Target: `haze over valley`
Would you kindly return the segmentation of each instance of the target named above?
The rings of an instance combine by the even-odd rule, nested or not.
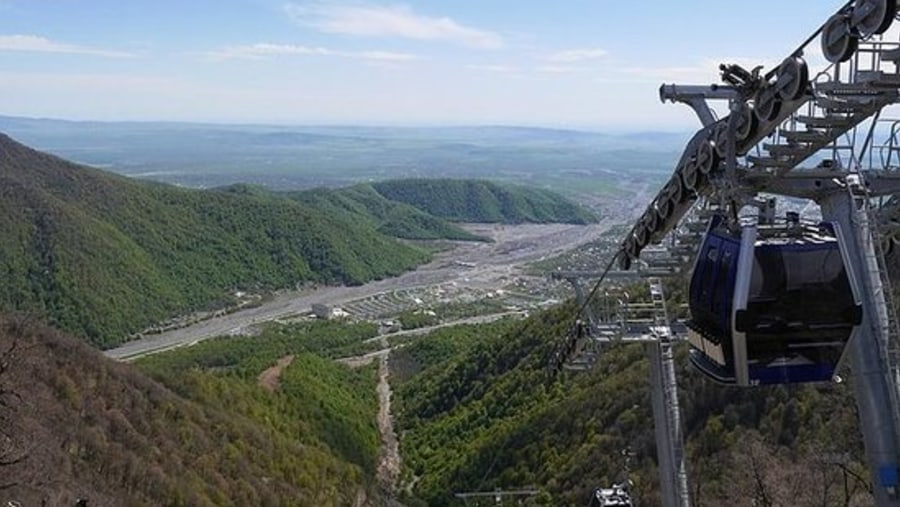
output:
[[[600,205],[649,184],[654,187],[666,177],[689,132],[677,133],[641,132],[613,134],[584,131],[517,127],[393,127],[222,125],[177,123],[80,122],[0,116],[0,130],[31,146],[82,163],[134,177],[203,188],[242,183],[261,185],[274,190],[306,189],[321,186],[344,186],[363,181],[424,177],[482,178],[538,186],[560,191],[584,202]]]

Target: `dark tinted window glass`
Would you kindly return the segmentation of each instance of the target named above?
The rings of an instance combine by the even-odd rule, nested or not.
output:
[[[831,247],[821,246],[806,249],[769,247],[756,249],[749,298],[760,313],[761,318],[785,323],[796,322],[811,324],[842,320],[847,309],[853,306],[853,298],[840,253],[835,242]]]

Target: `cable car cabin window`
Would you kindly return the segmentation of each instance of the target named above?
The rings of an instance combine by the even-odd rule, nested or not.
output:
[[[731,315],[724,314],[723,310],[727,310],[730,314],[731,302],[734,287],[733,283],[734,277],[731,271],[731,265],[733,258],[732,252],[727,248],[722,251],[720,262],[718,264],[718,272],[715,283],[712,304],[712,311],[721,322],[727,321]]]
[[[797,320],[805,321],[812,317],[819,323],[834,321],[835,312],[854,305],[851,291],[839,250],[835,248],[798,249],[792,250],[762,247],[756,249],[749,293],[749,303],[767,311],[771,316],[787,323]]]
[[[715,281],[713,278],[716,272],[716,267],[718,260],[718,255],[719,249],[711,244],[706,253],[701,282],[701,298],[702,304],[705,308],[709,308],[710,304],[710,299],[715,287]]]
[[[835,363],[853,327],[855,304],[840,252],[835,241],[816,245],[763,245],[755,248],[746,318],[741,326],[747,334],[748,357],[752,359],[765,360],[778,357],[793,357],[803,361]]]
[[[694,273],[691,279],[690,298],[692,321],[710,330],[730,333],[730,317],[734,288],[735,274],[734,270],[741,244],[732,238],[708,233],[696,262]]]

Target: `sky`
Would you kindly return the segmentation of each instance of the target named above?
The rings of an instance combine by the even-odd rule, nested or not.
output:
[[[718,63],[735,62],[748,66],[775,66],[845,2],[830,0],[756,0],[749,2],[702,0],[443,0],[372,1],[234,0],[0,0],[0,115],[112,121],[177,121],[238,123],[442,126],[447,125],[518,125],[615,131],[692,129],[700,124],[687,106],[660,103],[657,91],[661,83],[706,84],[718,81]],[[809,62],[820,59],[816,41]]]

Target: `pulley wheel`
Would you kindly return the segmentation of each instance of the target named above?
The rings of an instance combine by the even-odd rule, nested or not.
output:
[[[892,1],[886,0],[859,0],[854,7],[851,17],[854,23],[854,27],[860,38],[866,38],[874,34],[880,34],[887,30],[891,24],[896,10],[896,0]]]
[[[756,115],[761,122],[773,122],[778,116],[781,109],[782,101],[778,95],[772,87],[768,86],[759,91],[755,98],[755,111]]]
[[[777,92],[779,97],[785,101],[794,101],[800,99],[809,86],[809,71],[806,63],[801,57],[789,57],[782,62],[777,71]]]
[[[891,255],[894,251],[895,243],[892,238],[883,238],[882,241],[882,250],[885,256]]]
[[[896,232],[885,235],[882,239],[882,247],[885,255],[889,255],[897,251],[897,246],[900,241],[900,235]]]
[[[655,208],[657,216],[659,222],[664,223],[671,217],[674,210],[675,203],[671,195],[669,187],[667,185],[661,194],[657,199]]]
[[[683,183],[680,176],[676,172],[667,184],[668,190],[668,194],[673,204],[677,205],[686,201],[687,196],[687,192],[683,185]]]
[[[628,258],[636,258],[638,255],[638,250],[635,239],[633,235],[629,235],[624,242],[622,246],[623,250],[625,254]]]
[[[681,174],[676,174],[672,176],[672,200],[677,204],[681,204],[687,201],[690,196],[688,189],[684,188],[684,183],[681,179]]]
[[[685,188],[692,191],[697,191],[698,187],[700,172],[696,165],[695,165],[693,161],[683,164],[681,174]]]
[[[623,271],[629,271],[632,263],[632,258],[626,253],[620,253],[618,258],[618,262],[619,268]]]
[[[719,157],[723,159],[727,157],[728,144],[728,119],[727,119],[719,125],[714,131],[713,136],[716,152]]]
[[[735,137],[736,135],[736,141],[744,141],[753,137],[757,134],[759,123],[757,116],[749,107],[744,107],[741,111],[736,128]]]
[[[898,7],[898,0],[887,0],[887,10],[889,15],[887,16],[882,24],[875,33],[878,34],[882,34],[888,30],[894,20],[897,13]]]
[[[695,160],[698,168],[703,175],[708,175],[714,169],[718,162],[713,146],[707,141],[703,141],[698,147],[695,156]]]
[[[651,208],[647,209],[642,219],[647,229],[651,235],[657,232],[660,228],[660,221],[657,213],[655,208],[651,204]]]
[[[636,245],[639,250],[646,246],[649,242],[651,231],[647,227],[643,220],[638,223],[638,224],[634,232],[634,236]]]
[[[822,53],[827,60],[832,63],[837,63],[845,61],[851,57],[858,47],[858,38],[851,33],[849,19],[845,16],[840,14],[836,14],[829,19],[823,27],[822,32],[821,41]]]

